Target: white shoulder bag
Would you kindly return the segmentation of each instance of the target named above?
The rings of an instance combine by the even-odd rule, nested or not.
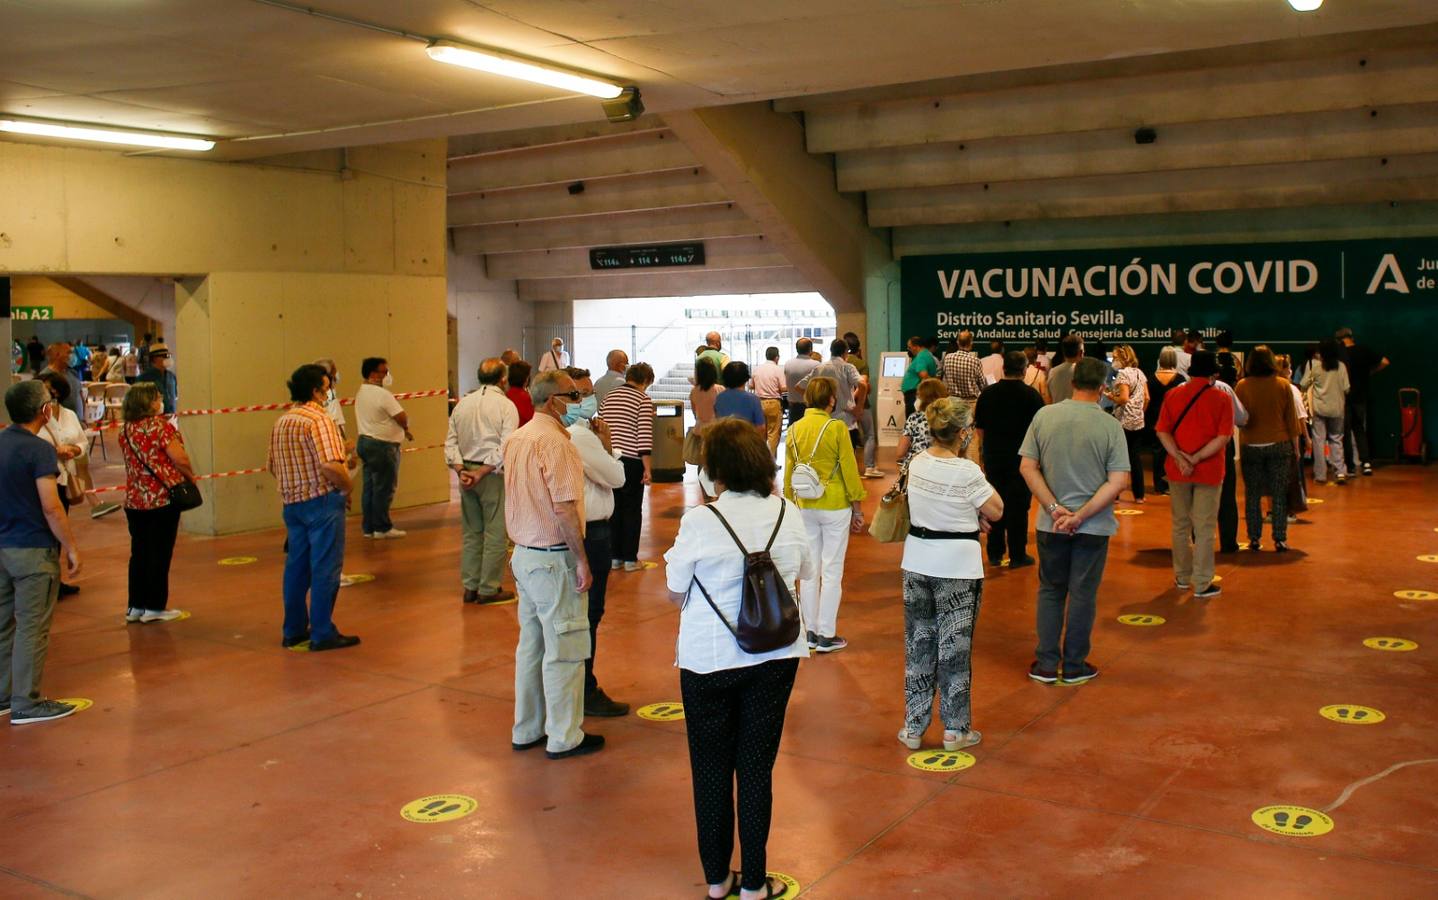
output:
[[[795,459],[790,476],[791,487],[795,496],[802,499],[811,500],[823,497],[828,483],[820,479],[812,464],[826,430],[835,420],[830,418],[822,427],[813,449],[806,460],[802,462],[797,462],[797,448],[795,452]]]

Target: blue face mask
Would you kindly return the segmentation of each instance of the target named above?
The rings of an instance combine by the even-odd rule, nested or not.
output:
[[[580,419],[589,420],[597,414],[598,401],[596,395],[591,395],[576,403],[567,403],[566,411],[562,418],[566,425],[571,425]]]

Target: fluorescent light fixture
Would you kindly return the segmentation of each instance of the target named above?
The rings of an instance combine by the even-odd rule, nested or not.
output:
[[[581,93],[603,99],[614,99],[622,93],[622,86],[570,71],[553,68],[486,50],[482,50],[445,41],[435,41],[427,46],[427,53],[434,60],[552,87],[570,92]]]
[[[215,141],[190,137],[141,132],[136,132],[26,120],[0,119],[0,132],[36,136],[124,145],[195,151],[208,151],[214,147]]]
[[[1308,12],[1315,11],[1322,6],[1323,0],[1288,0],[1290,6],[1295,10],[1299,12]]]

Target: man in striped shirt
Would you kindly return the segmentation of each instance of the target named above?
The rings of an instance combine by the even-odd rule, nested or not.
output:
[[[282,644],[287,648],[306,643],[312,652],[347,648],[360,643],[359,637],[340,634],[331,619],[338,588],[344,551],[345,516],[352,485],[346,463],[346,450],[338,429],[324,408],[331,382],[325,368],[311,364],[296,368],[288,384],[294,406],[278,418],[271,432],[267,466],[277,480],[283,503],[283,516],[287,531],[287,551],[283,579],[284,617]]]
[[[636,363],[627,369],[625,383],[613,389],[601,404],[600,416],[609,425],[614,449],[618,450],[625,470],[625,485],[614,491],[615,509],[610,521],[613,540],[611,568],[638,571],[645,567],[638,560],[639,539],[641,534],[644,487],[651,482],[651,457],[656,406],[645,390],[655,381],[654,370],[646,363]]]

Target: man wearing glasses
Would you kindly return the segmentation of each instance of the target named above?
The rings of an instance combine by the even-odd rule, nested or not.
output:
[[[516,650],[514,751],[523,751],[545,744],[548,758],[559,759],[596,752],[603,748],[604,737],[581,731],[584,714],[584,662],[592,652],[586,596],[593,579],[584,549],[585,498],[583,461],[562,421],[570,406],[583,399],[571,376],[560,369],[540,373],[529,388],[536,415],[508,436],[501,445],[507,533],[516,546],[511,563],[517,586],[520,633]]]

